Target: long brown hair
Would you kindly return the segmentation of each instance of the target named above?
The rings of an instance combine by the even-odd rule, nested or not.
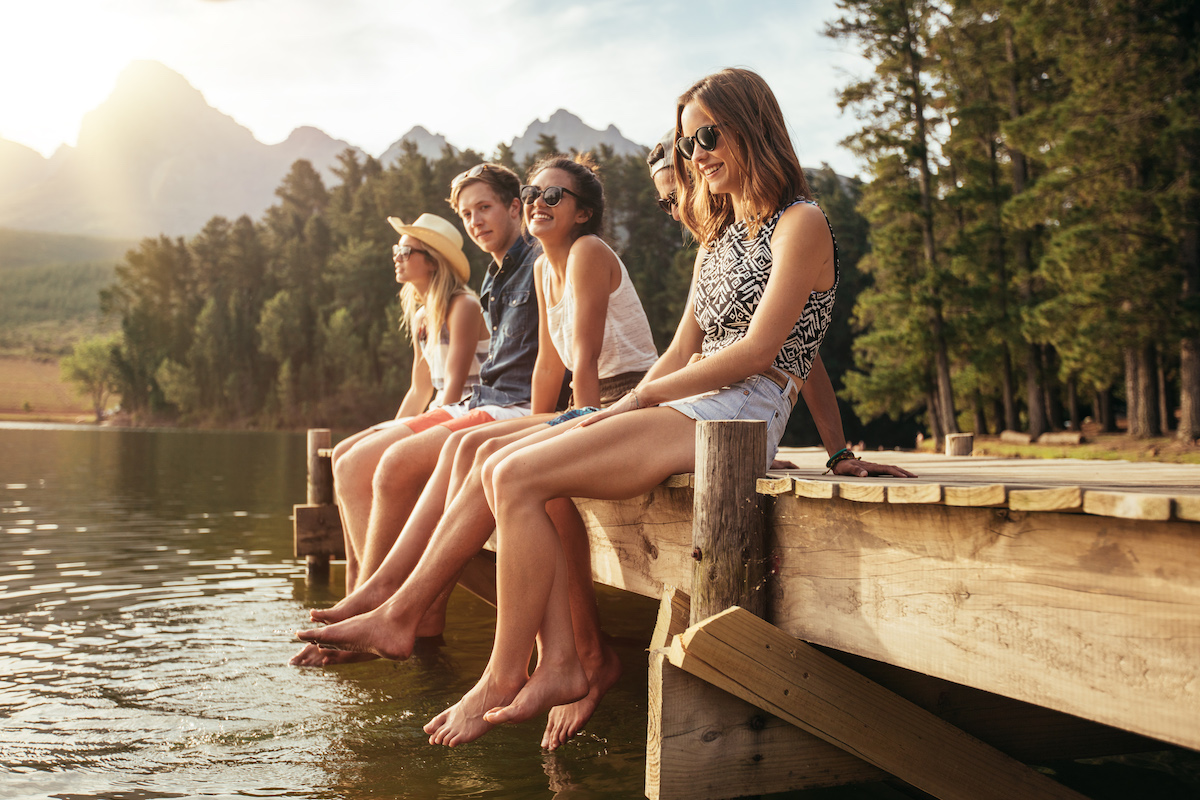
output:
[[[726,138],[728,159],[739,168],[741,192],[749,237],[755,236],[761,226],[776,212],[798,197],[811,201],[812,193],[791,142],[781,109],[771,89],[757,73],[743,68],[729,68],[703,78],[682,94],[677,101],[676,138],[683,136],[681,117],[686,104],[694,103],[718,124],[718,135]],[[710,246],[734,220],[735,213],[730,195],[713,195],[704,187],[694,164],[674,149],[673,155],[680,198],[679,207],[681,220],[703,245]]]

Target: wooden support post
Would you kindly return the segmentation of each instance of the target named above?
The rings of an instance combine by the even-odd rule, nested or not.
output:
[[[766,608],[765,565],[765,519],[755,484],[766,466],[766,423],[759,421],[700,421],[696,427],[696,459],[693,521],[692,622],[706,618],[732,605],[737,605],[762,616]]]
[[[968,456],[972,454],[973,448],[973,432],[955,433],[947,434],[945,445],[945,455],[950,456]]]
[[[671,665],[664,655],[673,637],[687,629],[690,603],[686,594],[668,585],[663,591],[658,620],[650,645],[646,796],[652,800],[713,800],[886,779],[886,773],[851,754]]]
[[[321,456],[318,451],[331,447],[331,430],[326,428],[307,430],[307,502],[311,505],[334,504],[332,460]],[[326,553],[310,554],[306,556],[307,576],[309,580],[328,579],[330,564],[330,556]]]
[[[732,607],[676,636],[666,656],[671,663],[837,746],[943,800],[1007,800],[1011,798],[1083,800],[1081,795],[983,743],[744,610]]]

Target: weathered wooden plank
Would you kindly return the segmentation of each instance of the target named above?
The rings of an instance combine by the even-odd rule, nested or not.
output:
[[[792,491],[793,480],[791,476],[770,476],[758,478],[756,484],[756,491],[761,495],[773,496],[788,493]]]
[[[796,496],[817,499],[831,499],[837,495],[837,483],[833,481],[826,481],[795,478],[793,485],[793,491]]]
[[[345,558],[342,524],[337,506],[330,504],[298,504],[293,506],[294,557],[299,558],[311,556],[339,559]]]
[[[1170,496],[1165,495],[1129,492],[1113,492],[1092,490],[1084,492],[1082,507],[1084,513],[1102,516],[1118,517],[1130,519],[1155,520],[1164,521],[1170,519],[1172,505]]]
[[[1183,520],[1200,521],[1200,497],[1192,496],[1178,496],[1174,496],[1175,512],[1177,517]]]
[[[878,506],[780,497],[773,502],[773,548],[778,561],[767,618],[798,638],[1195,749],[1200,749],[1200,531],[1193,522],[1148,522],[1079,514],[1042,514],[918,504]]]
[[[934,483],[911,483],[913,484],[887,485],[886,490],[887,501],[891,503],[941,503],[943,499],[942,485]]]
[[[669,488],[691,488],[694,484],[694,473],[682,473],[673,475],[670,475],[661,485]]]
[[[935,796],[947,800],[1009,800],[1015,797],[1083,800],[1082,796],[972,737],[751,614],[736,606],[701,622],[674,638],[667,655],[670,663],[792,723]]]
[[[653,800],[702,800],[730,797],[731,791],[739,796],[764,794],[882,779],[886,773],[854,756],[770,714],[667,663],[663,653],[671,638],[686,629],[691,606],[686,595],[668,586],[661,600],[658,622],[650,644],[646,795]]]
[[[841,498],[857,502],[870,503],[882,503],[887,501],[887,490],[885,485],[879,481],[849,482],[843,481],[838,484],[838,493]]]
[[[1068,486],[1045,489],[1014,489],[1009,492],[1009,506],[1012,510],[1023,511],[1079,511],[1082,506],[1082,492],[1079,486]]]
[[[944,487],[944,501],[946,505],[955,506],[981,507],[994,506],[1006,506],[1008,501],[1007,488],[1002,484],[965,486],[961,485],[948,485]]]
[[[1017,444],[1029,444],[1033,438],[1028,433],[1010,430],[1005,430],[1001,432],[999,437],[1001,442]]]
[[[665,584],[676,585],[686,592],[690,590],[692,563],[692,524],[693,490],[689,488],[670,488],[661,485],[645,495],[622,501],[604,501],[576,498],[575,502],[588,530],[591,546],[594,578],[602,583],[658,599]]]

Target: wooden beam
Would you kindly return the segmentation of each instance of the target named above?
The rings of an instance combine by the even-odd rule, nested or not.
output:
[[[735,604],[760,615],[766,609],[765,524],[762,499],[756,491],[756,482],[766,460],[767,423],[757,420],[700,421],[696,425],[696,485],[693,510],[693,563],[690,590],[693,617],[703,618]]]
[[[798,638],[1194,749],[1200,745],[1200,557],[1200,529],[1190,521],[1153,522],[1077,514],[1033,514],[1001,509],[889,504],[884,506],[778,497],[772,505],[773,551],[778,557],[767,619]]]
[[[1007,488],[1002,484],[988,484],[986,485],[948,485],[944,487],[945,504],[951,506],[983,507],[988,506],[1007,506],[1008,496]]]
[[[1012,489],[1009,494],[1009,507],[1014,510],[1025,511],[1079,511],[1082,506],[1082,492],[1079,486],[1071,486],[1046,489]]]
[[[331,446],[331,430],[326,428],[308,429],[306,442],[307,452],[307,501],[309,505],[326,505],[334,503],[333,476],[331,458],[321,454]],[[331,554],[323,551],[315,551],[306,553],[307,576],[311,580],[327,580],[329,572]],[[299,551],[298,541],[293,547]],[[298,529],[294,535],[299,535]]]
[[[667,586],[661,599],[658,621],[650,643],[646,784],[645,793],[652,800],[702,800],[772,793],[885,779],[886,773],[839,748],[667,663],[664,653],[672,637],[687,629],[691,604],[685,593]]]
[[[337,506],[330,504],[298,504],[293,506],[294,558],[322,557],[326,559],[345,559],[342,523]]]
[[[1165,521],[1171,518],[1172,499],[1167,495],[1131,492],[1116,492],[1089,490],[1084,493],[1082,507],[1084,513],[1097,515],[1130,519],[1153,520]]]
[[[670,663],[792,723],[943,800],[997,800],[1053,798],[1084,800],[1079,794],[977,740],[746,611],[735,607],[700,622],[674,638],[667,655]]]
[[[884,503],[887,499],[887,488],[885,484],[878,481],[872,481],[868,479],[862,479],[863,482],[857,482],[843,481],[838,484],[838,494],[842,499],[864,503]]]
[[[887,500],[891,503],[941,503],[943,498],[942,485],[934,483],[912,483],[914,484],[892,485],[887,486]]]

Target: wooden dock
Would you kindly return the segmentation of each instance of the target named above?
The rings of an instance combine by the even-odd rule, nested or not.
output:
[[[849,479],[825,474],[823,451],[781,450],[799,468],[752,479],[753,500],[725,491],[729,475],[699,459],[696,475],[676,475],[645,495],[621,502],[577,499],[591,538],[594,576],[601,583],[660,599],[662,607],[650,654],[650,710],[646,792],[650,798],[715,798],[875,780],[890,773],[938,797],[1079,797],[1021,763],[1178,747],[1200,750],[1200,467],[1151,463],[973,458],[894,452],[869,454],[919,474],[919,479]],[[694,529],[718,505],[763,530],[762,551],[718,556]],[[760,593],[763,622],[748,622],[744,612],[717,612],[704,584],[714,577],[722,559],[736,561],[751,607]],[[329,509],[311,502],[296,509],[297,543],[329,537]],[[697,617],[690,596],[704,593],[705,611]]]

